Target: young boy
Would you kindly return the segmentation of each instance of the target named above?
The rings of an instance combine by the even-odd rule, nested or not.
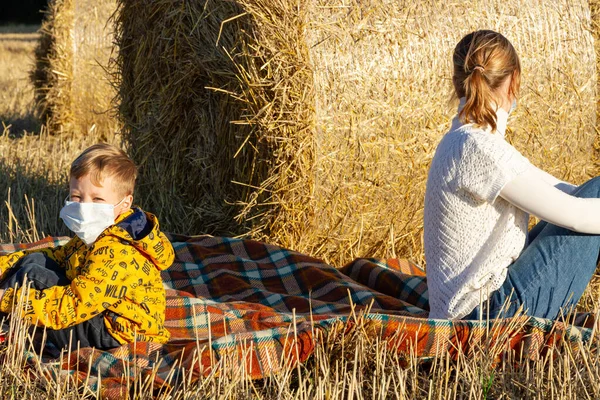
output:
[[[76,234],[67,244],[55,248],[30,251],[20,251],[0,257],[0,313],[18,313],[39,326],[47,328],[47,340],[60,349],[68,347],[95,347],[99,349],[109,349],[135,341],[167,342],[170,336],[164,325],[166,298],[160,272],[170,266],[174,259],[174,251],[168,239],[160,232],[157,217],[138,208],[131,208],[137,171],[135,164],[122,150],[108,144],[97,144],[87,149],[72,163],[70,171],[70,195],[59,215],[68,227]],[[17,309],[17,301],[26,294],[22,309]],[[31,286],[27,295],[24,281]]]

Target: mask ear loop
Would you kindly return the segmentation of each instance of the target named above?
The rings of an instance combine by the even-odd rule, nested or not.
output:
[[[116,204],[115,203],[114,208],[118,207],[125,199],[126,197],[123,198],[123,199]]]
[[[115,210],[119,205],[121,205],[122,202],[123,204],[123,200],[124,202],[127,196],[124,197],[124,198],[115,205],[113,206]]]

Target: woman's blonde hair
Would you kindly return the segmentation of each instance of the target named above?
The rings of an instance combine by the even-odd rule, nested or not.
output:
[[[512,44],[502,34],[489,30],[479,30],[471,33],[462,38],[455,48],[453,58],[454,69],[453,80],[456,95],[459,99],[465,97],[466,101],[464,107],[459,114],[460,119],[466,123],[473,123],[479,126],[489,126],[493,132],[496,128],[496,107],[500,104],[500,100],[495,97],[495,91],[507,78],[512,77],[509,94],[517,96],[520,84],[520,75],[521,71],[519,58]]]
[[[112,177],[115,191],[124,196],[133,194],[137,175],[137,167],[124,151],[112,145],[102,143],[96,144],[88,148],[73,161],[70,170],[70,176],[79,179],[84,176],[89,174],[92,183],[97,186],[102,186],[103,179],[108,176]]]

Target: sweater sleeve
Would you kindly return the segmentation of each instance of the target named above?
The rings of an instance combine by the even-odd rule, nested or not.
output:
[[[540,178],[534,170],[530,170],[505,185],[500,194],[503,198],[517,207],[550,223],[559,226],[581,233],[600,234],[600,198],[581,198],[568,194],[553,186],[545,180]]]
[[[520,174],[529,169],[531,165],[528,160],[500,136],[484,132],[475,132],[467,135],[466,134],[456,172],[456,180],[459,190],[463,190],[469,193],[479,201],[493,203],[504,186]]]
[[[538,181],[540,180],[545,182],[549,184],[567,194],[571,194],[579,187],[577,186],[565,181],[563,181],[557,178],[543,170],[538,168],[532,164],[531,167],[531,172],[536,176]]]

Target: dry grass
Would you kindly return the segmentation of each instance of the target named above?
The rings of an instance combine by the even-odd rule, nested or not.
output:
[[[5,125],[10,125],[10,129],[13,134],[21,134],[25,131],[39,131],[39,124],[33,116],[33,108],[32,104],[33,92],[27,76],[23,72],[28,70],[32,60],[33,50],[37,44],[39,37],[35,32],[28,32],[26,27],[13,27],[8,28],[10,32],[2,34],[0,38],[0,73],[0,119]]]
[[[58,203],[52,207],[48,201],[60,193],[64,193],[64,184],[57,183],[64,180],[64,169],[67,165],[65,160],[60,159],[67,146],[66,142],[59,148],[52,147],[45,134],[37,135],[30,133],[39,131],[40,125],[34,115],[33,102],[33,91],[27,74],[33,63],[33,53],[39,37],[35,31],[37,27],[5,27],[9,32],[0,33],[0,87],[0,118],[4,127],[0,136],[0,174],[4,177],[0,181],[0,192],[6,203],[0,207],[0,239],[4,242],[15,240],[30,240],[35,238],[34,231],[47,232],[61,231],[56,216],[59,209]],[[8,203],[13,207],[14,213],[9,212]],[[41,226],[37,223],[43,219],[46,223]],[[42,198],[41,204],[35,201]]]
[[[8,129],[0,136],[0,174],[4,177],[0,181],[0,192],[4,200],[0,208],[0,242],[29,242],[50,234],[55,235],[68,234],[68,230],[58,218],[59,211],[68,192],[67,174],[71,161],[88,146],[95,143],[94,139],[74,141],[70,138],[60,138],[52,137],[43,132],[39,134],[26,133],[18,137],[13,137]]]
[[[215,366],[219,372],[203,376],[184,375],[155,393],[148,389],[147,377],[138,376],[130,385],[129,395],[122,398],[141,399],[361,399],[443,399],[458,398],[483,399],[591,399],[600,397],[600,357],[597,337],[588,345],[576,347],[560,346],[549,348],[547,354],[535,361],[506,350],[509,337],[489,345],[486,341],[468,355],[457,349],[457,357],[452,357],[446,352],[427,360],[416,358],[412,351],[398,353],[389,342],[381,341],[365,319],[359,313],[350,325],[340,324],[334,326],[325,334],[317,331],[315,352],[306,362],[274,376],[254,381],[246,378],[246,371],[236,357],[220,359]],[[0,346],[0,398],[38,399],[57,398],[69,400],[94,398],[97,394],[73,381],[73,377],[63,374],[53,375],[58,364],[40,364],[33,345],[40,338],[13,319],[9,328],[9,340],[6,346]]]
[[[34,50],[40,35],[36,33],[37,27],[26,26],[22,27],[4,27],[11,32],[0,32],[0,120],[5,128],[0,128],[0,176],[0,197],[5,199],[0,207],[0,242],[31,241],[47,234],[67,234],[67,230],[58,218],[58,214],[67,191],[67,171],[72,160],[84,149],[97,141],[96,137],[83,137],[76,140],[67,135],[62,137],[51,137],[37,119],[33,107],[33,89],[27,75],[34,63]]]
[[[40,39],[37,26],[6,26],[0,28],[0,102],[0,173],[4,178],[0,180],[0,197],[5,199],[0,207],[0,242],[31,241],[48,234],[58,235],[69,233],[57,216],[68,190],[67,175],[68,168],[73,159],[87,147],[99,140],[98,135],[89,135],[77,138],[68,134],[57,137],[48,134],[46,126],[40,123],[34,105],[34,91],[28,74],[34,67],[36,61],[34,52]],[[119,144],[119,136],[112,135],[110,139],[114,144]]]
[[[259,222],[241,229],[267,232],[304,250],[317,252],[338,263],[356,255],[420,257],[420,205],[424,172],[437,136],[445,129],[452,109],[438,109],[448,95],[440,92],[443,66],[427,64],[428,57],[406,64],[387,54],[364,55],[374,48],[384,52],[397,24],[395,3],[369,1],[370,15],[348,3],[342,8],[315,2],[309,4],[320,9],[319,18],[303,26],[314,40],[308,48],[295,48],[285,41],[301,32],[278,34],[280,12],[309,3],[276,3],[270,11],[248,1],[244,3],[253,14],[255,28],[273,23],[260,32],[250,30],[241,17],[224,25],[219,43],[230,51],[236,62],[227,61],[224,51],[207,46],[216,41],[223,15],[238,15],[231,3],[221,2],[224,14],[198,9],[192,22],[211,21],[213,34],[188,44],[183,38],[171,41],[147,37],[139,43],[164,55],[176,47],[183,54],[203,48],[206,70],[190,62],[177,78],[203,94],[195,98],[181,86],[160,104],[160,92],[148,92],[145,103],[133,102],[129,113],[139,110],[129,128],[158,135],[140,142],[130,141],[131,150],[151,157],[144,178],[158,175],[167,190],[149,207],[169,220],[170,228],[181,231],[239,229],[235,214],[244,211]],[[261,381],[248,381],[231,360],[224,360],[224,373],[183,382],[157,398],[172,399],[280,399],[395,398],[404,399],[491,398],[547,399],[600,398],[600,356],[597,337],[589,346],[558,348],[543,360],[515,362],[511,353],[501,365],[493,365],[491,356],[504,349],[484,346],[471,355],[452,360],[445,353],[429,361],[393,351],[361,322],[341,338],[342,325],[318,341],[315,353],[304,365]],[[32,241],[45,234],[67,234],[57,217],[66,189],[66,171],[71,160],[96,139],[92,137],[52,136],[40,130],[32,111],[33,90],[25,83],[32,60],[34,34],[25,29],[17,34],[0,32],[0,83],[4,85],[0,106],[1,121],[12,124],[0,137],[0,195],[7,203],[0,207],[0,241]],[[523,95],[513,126],[515,142],[534,162],[558,175],[579,182],[597,171],[597,157],[590,161],[589,142],[595,138],[596,78],[559,63],[590,55],[575,52],[575,42],[585,51],[589,38],[584,33],[545,44],[533,32],[545,32],[538,24],[529,31],[515,31],[509,38],[532,37],[528,47],[519,47],[521,55],[540,46],[549,55],[558,52],[566,57],[550,60],[560,66],[538,74],[535,60],[523,60],[526,66]],[[0,351],[0,398],[44,399],[48,398],[75,399],[96,397],[66,378],[52,379],[38,363],[24,372],[28,340],[22,327],[11,326],[17,337]],[[406,87],[406,76],[381,77],[384,65],[404,65],[395,72],[418,77],[418,65],[438,71],[437,79],[424,76],[410,88],[418,94],[414,98],[396,89]],[[314,85],[300,92],[303,69],[286,69],[286,63],[315,63],[319,57],[327,58],[313,72]],[[542,18],[551,32],[560,32],[571,13],[555,24],[548,4],[538,4]],[[452,24],[411,7],[410,22],[444,26]],[[210,108],[192,107],[196,119],[184,120],[168,114],[185,101]],[[198,183],[196,175],[202,175],[202,203],[186,208],[194,198],[181,190]],[[235,171],[255,183],[254,188],[223,181],[222,171]],[[514,23],[503,4],[492,2],[505,16],[494,28],[530,29]],[[596,310],[598,289],[590,288],[580,303],[582,309]],[[168,128],[191,129],[179,142],[169,143]],[[133,385],[134,398],[152,398],[141,379]],[[219,193],[235,205],[231,210],[209,198]],[[164,167],[168,161],[176,173],[186,172],[186,181],[175,180]],[[256,45],[267,43],[266,33],[273,36],[268,43],[281,43],[278,53]],[[405,29],[406,39],[427,38],[416,26],[412,33]],[[305,114],[300,121],[289,120],[297,106]],[[353,54],[341,53],[351,41],[357,44]],[[247,79],[232,85],[232,70]],[[266,96],[249,105],[241,96]],[[292,104],[314,96],[313,106]],[[219,90],[202,91],[210,79]],[[242,34],[229,42],[228,28]],[[152,68],[138,61],[135,67],[148,72]],[[370,210],[388,214],[376,219],[369,215]],[[148,78],[169,80],[173,77],[149,74]],[[234,70],[210,69],[227,63]],[[171,14],[184,27],[190,22]],[[388,203],[377,209],[379,195]],[[415,111],[414,119],[406,119],[407,110]],[[431,42],[426,42],[432,52],[440,50]],[[434,1],[422,7],[445,6]],[[158,57],[170,68],[169,57]],[[222,136],[211,136],[205,132],[221,132]],[[351,22],[356,30],[343,30]],[[302,154],[295,163],[285,161]],[[343,68],[356,72],[341,75]],[[243,124],[231,126],[232,118]],[[230,141],[236,146],[221,148]],[[244,61],[243,54],[255,57]]]

